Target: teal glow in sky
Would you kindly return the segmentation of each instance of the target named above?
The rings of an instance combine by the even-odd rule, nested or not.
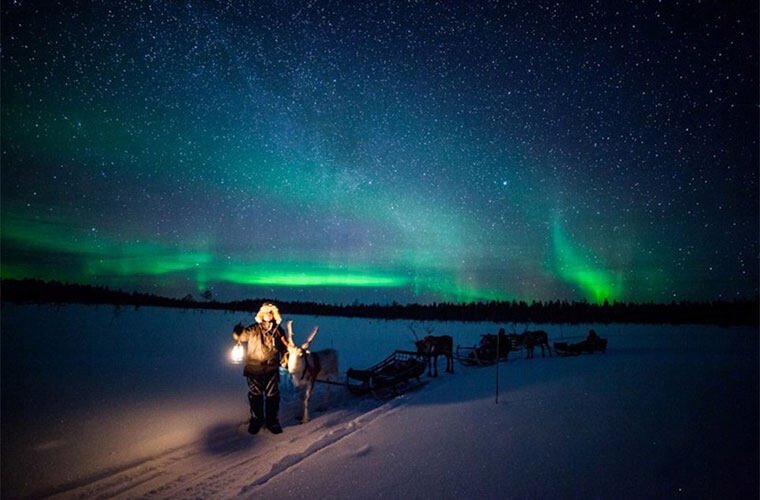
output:
[[[217,2],[66,2],[54,6],[22,1],[2,3],[1,229],[2,277],[56,279],[180,296],[209,289],[221,300],[255,296],[336,302],[523,300],[656,301],[752,298],[758,291],[757,4],[749,2],[718,8],[694,2],[672,8],[656,2],[582,6],[498,5],[489,2],[443,5],[424,2],[373,2],[357,6],[344,2],[258,2],[246,6]]]

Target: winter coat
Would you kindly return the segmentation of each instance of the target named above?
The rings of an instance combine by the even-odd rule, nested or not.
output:
[[[278,370],[280,356],[286,349],[286,338],[284,333],[276,322],[267,323],[262,321],[253,324],[247,327],[239,334],[233,333],[233,338],[238,341],[247,343],[245,368],[244,375],[255,375],[269,373]]]

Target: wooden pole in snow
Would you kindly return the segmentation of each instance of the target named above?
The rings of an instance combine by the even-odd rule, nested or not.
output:
[[[499,384],[499,371],[500,351],[500,347],[499,343],[500,341],[500,336],[497,331],[496,355],[496,385],[495,404],[498,404]]]

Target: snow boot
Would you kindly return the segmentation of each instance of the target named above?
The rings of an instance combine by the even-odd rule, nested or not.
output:
[[[251,416],[250,416],[248,428],[248,432],[253,435],[257,434],[264,423],[264,398],[262,394],[255,395],[249,392],[248,395]]]
[[[267,398],[266,403],[266,426],[268,430],[274,434],[281,434],[283,431],[278,419],[278,415],[280,403],[280,395],[279,394]]]

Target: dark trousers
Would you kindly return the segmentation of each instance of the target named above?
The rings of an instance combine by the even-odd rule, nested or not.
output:
[[[249,391],[248,396],[251,412],[251,419],[260,422],[266,421],[267,425],[275,423],[278,423],[278,415],[280,402],[279,381],[279,371],[275,370],[271,372],[258,374],[251,374],[247,375]]]

